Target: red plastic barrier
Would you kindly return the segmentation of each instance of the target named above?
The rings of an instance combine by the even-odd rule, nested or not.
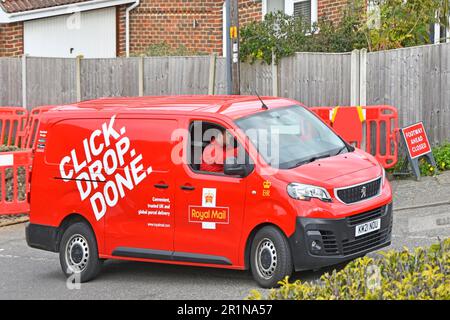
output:
[[[43,107],[38,107],[31,110],[28,117],[26,125],[26,132],[24,142],[22,146],[23,148],[35,150],[37,139],[36,139],[41,118],[42,114],[50,109],[55,106],[41,106]]]
[[[311,108],[319,117],[336,131],[343,139],[359,148],[361,148],[375,156],[380,163],[386,168],[392,167],[397,163],[398,157],[398,142],[397,138],[398,126],[398,114],[395,107],[383,105],[381,106],[351,107],[315,107]]]
[[[29,181],[32,161],[32,153],[31,149],[26,151],[21,151],[0,153],[0,215],[5,214],[20,214],[29,212],[29,205],[27,197],[30,187]]]
[[[29,204],[27,200],[27,195],[30,188],[30,174],[32,162],[32,156],[37,140],[38,129],[41,117],[43,113],[49,110],[53,106],[46,106],[33,109],[29,114],[26,109],[18,107],[0,107],[0,145],[18,146],[26,151],[8,152],[4,152],[0,153],[0,215],[5,214],[20,214],[29,212]]]
[[[20,107],[0,107],[0,145],[21,146],[25,137],[27,120],[28,114],[27,110]]]

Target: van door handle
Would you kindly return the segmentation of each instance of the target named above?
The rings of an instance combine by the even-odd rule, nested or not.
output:
[[[191,191],[195,190],[195,187],[194,186],[184,185],[180,187],[182,190]]]
[[[155,189],[156,188],[163,189],[167,189],[169,186],[166,184],[154,184]]]

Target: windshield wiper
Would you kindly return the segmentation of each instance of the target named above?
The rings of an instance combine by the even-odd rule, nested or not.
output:
[[[336,152],[338,153],[335,153],[335,156],[341,154],[342,151],[347,150],[348,152],[348,149],[346,145],[345,145]]]
[[[330,154],[325,154],[323,155],[315,156],[305,160],[300,161],[293,167],[297,167],[301,165],[313,162],[320,159],[327,158],[331,156]]]

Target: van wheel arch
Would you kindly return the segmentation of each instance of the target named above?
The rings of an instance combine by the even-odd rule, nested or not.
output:
[[[245,270],[249,270],[250,268],[250,262],[251,248],[253,240],[258,231],[263,228],[267,226],[271,226],[277,229],[288,239],[284,231],[274,224],[272,223],[266,222],[258,225],[253,228],[248,237],[246,242],[244,254],[245,254],[244,258]]]
[[[60,244],[64,233],[67,228],[75,223],[82,222],[86,224],[91,230],[95,236],[95,240],[98,242],[96,235],[89,221],[79,213],[72,213],[64,218],[62,222],[60,224],[58,228],[57,246],[57,250],[61,249],[60,248]]]

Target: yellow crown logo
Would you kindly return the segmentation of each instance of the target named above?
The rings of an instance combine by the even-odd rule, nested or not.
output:
[[[208,194],[206,195],[205,196],[205,202],[208,203],[213,203],[213,196],[212,194]]]
[[[265,189],[269,189],[271,186],[271,182],[266,180],[266,181],[263,182],[263,188]]]

